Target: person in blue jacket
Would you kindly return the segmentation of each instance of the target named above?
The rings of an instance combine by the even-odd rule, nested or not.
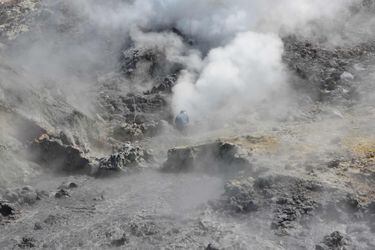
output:
[[[189,122],[189,117],[186,111],[183,110],[176,116],[175,121],[175,125],[178,130],[182,131],[188,126],[190,121]]]

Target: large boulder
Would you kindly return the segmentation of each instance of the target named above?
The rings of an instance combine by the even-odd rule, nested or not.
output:
[[[167,160],[163,165],[161,170],[165,172],[179,172],[200,171],[212,173],[235,173],[242,170],[250,169],[250,163],[245,154],[241,154],[240,148],[233,144],[227,142],[217,141],[217,142],[195,146],[181,147],[170,149],[168,152],[168,156]]]

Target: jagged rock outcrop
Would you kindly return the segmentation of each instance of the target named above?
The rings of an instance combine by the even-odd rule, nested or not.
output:
[[[86,173],[90,172],[89,164],[90,160],[84,156],[82,151],[77,148],[73,146],[64,144],[59,138],[53,138],[46,134],[44,134],[33,142],[30,147],[30,151],[31,159],[36,162],[51,169],[64,172],[79,172]]]
[[[121,71],[128,77],[133,78],[138,78],[138,80],[147,80],[147,78],[152,78],[155,83],[155,87],[157,86],[170,77],[175,78],[183,68],[181,64],[176,62],[170,61],[163,47],[160,47],[156,44],[142,45],[138,44],[134,41],[131,41],[129,45],[122,51],[120,58]],[[188,38],[176,28],[169,28],[171,29],[157,30],[158,34],[172,35],[181,39],[183,43],[190,47],[193,43],[192,40]],[[149,32],[145,32],[145,36],[149,33],[152,34],[153,30]],[[174,84],[175,81],[169,83]]]
[[[13,40],[20,34],[29,30],[29,24],[32,19],[34,14],[38,9],[40,2],[39,0],[2,0],[0,3],[0,40]]]
[[[164,96],[157,94],[144,95],[138,94],[129,94],[125,96],[118,92],[106,89],[100,96],[100,104],[102,111],[102,117],[116,126],[120,126],[125,123],[132,124],[137,124],[144,127],[143,130],[147,130],[146,124],[158,123],[162,120],[172,120],[172,112],[168,100]]]
[[[35,248],[36,246],[36,241],[35,239],[31,237],[25,237],[27,236],[23,237],[22,237],[21,241],[17,244],[17,248],[18,247],[21,249],[26,249]]]
[[[139,140],[143,138],[144,134],[143,135],[142,125],[140,125],[136,123],[131,124],[127,123],[124,123],[114,128],[111,136],[117,140],[124,141],[128,141]]]
[[[312,97],[318,100],[328,100],[334,97],[343,97],[347,99],[351,99],[356,98],[356,90],[354,82],[357,80],[356,69],[356,64],[365,58],[375,54],[375,44],[370,43],[362,44],[352,47],[344,48],[326,48],[321,45],[315,44],[308,41],[304,41],[292,36],[283,39],[285,49],[283,59],[287,65],[299,78],[295,83],[296,90],[303,90]]]
[[[161,83],[156,86],[155,86],[150,90],[145,92],[146,95],[162,93],[172,94],[172,89],[175,85],[177,81],[178,77],[178,75],[176,74],[172,74],[167,76],[161,81]]]
[[[316,245],[316,250],[344,250],[354,249],[350,247],[351,243],[351,239],[347,236],[337,231],[335,231],[329,235],[325,236],[321,244]]]
[[[225,186],[225,191],[228,198],[228,203],[235,211],[244,213],[254,211],[258,209],[259,204],[257,204],[257,200],[255,198],[255,191],[253,188],[254,182],[253,178],[249,177],[240,181],[236,180],[229,181]]]
[[[222,201],[222,207],[238,213],[246,213],[265,210],[272,210],[274,214],[270,227],[278,233],[285,233],[287,230],[296,226],[302,218],[310,215],[321,206],[318,199],[313,197],[318,196],[322,188],[320,184],[311,181],[288,176],[274,175],[255,178],[249,177],[242,177],[229,181],[225,186],[225,193]]]
[[[149,153],[139,146],[133,145],[129,143],[125,143],[118,151],[107,157],[102,158],[98,159],[96,163],[92,164],[93,170],[95,176],[104,176],[120,172],[127,172],[139,170],[140,168],[145,167],[146,162],[151,159],[151,155]]]
[[[370,10],[374,11],[375,9],[375,1],[373,0],[363,0],[362,2],[362,6],[367,9]]]
[[[114,139],[121,141],[134,141],[143,139],[146,137],[152,137],[156,135],[157,135],[160,130],[160,122],[152,121],[148,122],[146,122],[141,124],[133,123],[125,123],[115,127],[112,132],[111,135]]]

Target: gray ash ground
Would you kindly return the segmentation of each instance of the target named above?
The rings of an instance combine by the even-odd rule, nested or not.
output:
[[[292,76],[290,80],[297,95],[298,112],[280,121],[255,121],[247,126],[232,124],[225,128],[201,129],[201,124],[194,124],[182,134],[174,129],[171,102],[172,90],[184,66],[169,62],[159,49],[137,47],[132,43],[126,47],[119,46],[117,70],[99,76],[91,91],[97,113],[90,115],[76,109],[62,93],[30,86],[19,91],[12,83],[26,80],[30,75],[5,60],[0,61],[0,73],[9,78],[1,80],[0,121],[3,131],[0,137],[0,181],[0,249],[25,249],[30,248],[63,249],[316,249],[375,249],[375,147],[374,126],[375,118],[373,77],[375,73],[375,49],[371,41],[359,45],[333,48],[293,35],[284,36],[284,63]],[[37,1],[0,1],[0,28],[0,60],[9,56],[1,46],[8,48],[22,46],[22,38],[33,33],[43,32],[43,26],[38,23],[57,13],[63,18],[52,25],[65,35],[76,34],[74,24],[63,4],[42,5]],[[174,27],[164,28],[148,32],[168,32],[178,36],[186,46],[195,46],[195,40],[187,37]],[[362,8],[373,8],[373,1],[364,1]],[[141,88],[134,87],[134,78],[141,82]]]

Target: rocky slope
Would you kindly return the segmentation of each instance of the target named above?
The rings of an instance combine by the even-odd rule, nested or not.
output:
[[[51,249],[339,249],[375,249],[375,129],[374,83],[375,63],[374,44],[370,42],[333,48],[294,34],[288,34],[283,39],[284,50],[283,63],[289,74],[295,102],[286,116],[272,121],[253,116],[243,122],[230,121],[223,127],[206,128],[204,124],[194,123],[182,134],[173,128],[172,90],[187,65],[171,60],[165,49],[145,43],[141,46],[133,41],[113,46],[104,33],[100,43],[109,55],[115,54],[116,61],[113,65],[104,60],[100,62],[78,61],[76,69],[69,67],[70,52],[59,47],[65,39],[90,46],[86,34],[96,33],[68,4],[26,0],[0,1],[0,74],[0,123],[2,130],[0,140],[0,249],[44,248]],[[29,52],[24,41],[44,42],[36,38],[45,32],[62,35],[52,41],[55,54],[67,53],[68,63],[48,58],[65,69],[61,71],[41,65],[50,71],[44,75],[36,67],[21,63],[17,51],[44,54],[33,45]],[[152,37],[155,33],[176,38],[178,46],[196,50],[196,41],[174,27],[163,27],[159,29],[142,31]],[[359,7],[371,12],[372,2],[366,1]],[[66,79],[57,73],[74,75]],[[138,39],[130,35],[123,40]],[[50,27],[45,20],[54,20]]]

